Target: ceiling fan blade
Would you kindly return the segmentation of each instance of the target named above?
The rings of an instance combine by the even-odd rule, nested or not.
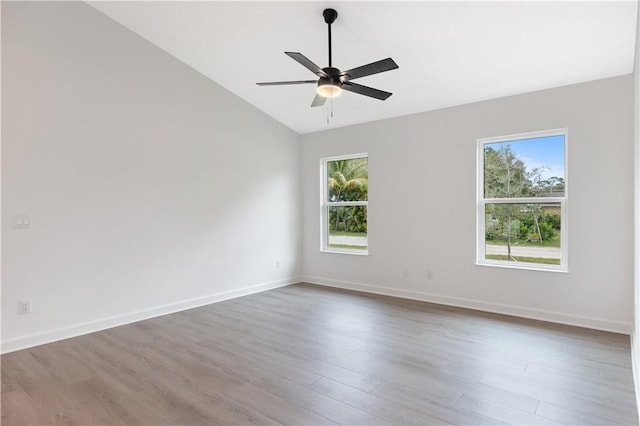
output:
[[[344,71],[340,73],[341,80],[346,81],[355,79],[399,68],[397,64],[391,58],[387,58],[382,60],[358,67],[350,70]]]
[[[320,77],[328,77],[328,75],[317,65],[300,53],[298,52],[285,52],[286,56],[287,55],[311,71],[315,74]]]
[[[317,93],[311,105],[311,107],[323,106],[327,98],[324,97],[318,94]]]
[[[318,80],[304,80],[302,81],[293,81],[271,82],[266,82],[256,83],[257,85],[262,86],[283,85],[305,84],[317,84]]]
[[[349,82],[344,82],[342,85],[342,89],[363,95],[381,100],[385,100],[392,95],[392,93],[380,90],[366,86],[355,83]]]

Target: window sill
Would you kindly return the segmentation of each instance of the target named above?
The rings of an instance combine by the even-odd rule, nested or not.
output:
[[[476,261],[476,266],[491,267],[509,269],[513,269],[535,271],[549,272],[560,273],[570,273],[569,269],[565,267],[560,266],[554,267],[545,266],[528,263],[524,264],[514,265],[507,263],[498,262],[494,263],[490,262],[484,262]]]
[[[369,253],[368,250],[358,250],[340,249],[324,248],[319,251],[326,253],[343,254],[361,256],[368,256]]]

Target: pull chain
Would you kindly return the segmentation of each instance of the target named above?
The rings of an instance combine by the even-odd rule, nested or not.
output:
[[[333,118],[333,98],[329,98],[330,106],[327,110],[327,126],[330,122],[330,118]]]

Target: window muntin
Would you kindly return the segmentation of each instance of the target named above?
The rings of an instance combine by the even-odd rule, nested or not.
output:
[[[353,155],[327,158],[321,161],[322,169],[322,197],[321,250],[333,252],[356,254],[368,254],[368,229],[367,225],[368,201],[368,159],[366,154],[357,154]]]
[[[478,144],[478,264],[549,270],[567,270],[567,232],[566,228],[567,204],[566,159],[567,131],[563,129],[497,138],[479,139]]]

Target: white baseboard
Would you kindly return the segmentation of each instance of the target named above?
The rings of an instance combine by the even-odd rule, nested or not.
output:
[[[631,324],[596,318],[527,308],[511,305],[499,304],[422,292],[404,290],[361,283],[310,276],[295,277],[218,293],[101,319],[6,340],[2,340],[0,353],[5,354],[11,352],[107,329],[210,304],[302,282],[338,288],[434,303],[545,321],[631,335]],[[640,380],[637,362],[638,354],[635,353],[632,334],[632,353],[636,386],[640,386]],[[635,393],[640,397],[640,392]]]
[[[86,322],[70,326],[5,340],[2,341],[0,352],[3,354],[44,344],[79,336],[139,321],[190,309],[218,302],[290,285],[300,282],[301,278],[296,276],[290,278],[222,292],[169,304]]]
[[[371,293],[415,300],[488,312],[514,316],[593,329],[625,334],[630,335],[632,328],[630,323],[615,321],[593,317],[581,316],[517,306],[441,295],[430,293],[405,290],[347,281],[336,280],[313,276],[304,276],[303,281],[308,283],[344,289]]]

